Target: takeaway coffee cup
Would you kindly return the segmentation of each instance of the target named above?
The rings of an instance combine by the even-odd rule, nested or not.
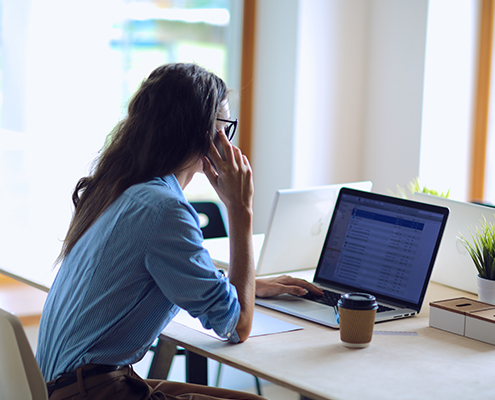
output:
[[[375,297],[371,295],[362,293],[348,293],[341,296],[338,302],[340,333],[341,341],[344,346],[352,348],[361,348],[369,346],[372,337],[375,320],[376,311],[378,307]]]

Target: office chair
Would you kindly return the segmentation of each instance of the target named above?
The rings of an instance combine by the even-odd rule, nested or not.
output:
[[[0,309],[0,400],[48,400],[47,390],[45,381],[31,348],[19,319],[14,315],[4,310]]]
[[[223,237],[227,236],[226,228],[222,214],[219,205],[215,202],[191,202],[191,205],[194,207],[198,214],[200,219],[201,229],[203,233],[203,237],[206,239]]]

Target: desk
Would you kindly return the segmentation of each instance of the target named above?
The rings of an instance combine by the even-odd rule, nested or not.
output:
[[[418,336],[392,335],[374,335],[370,348],[355,350],[344,348],[340,343],[339,331],[328,328],[256,306],[258,311],[301,326],[303,330],[250,338],[245,343],[234,345],[223,342],[173,321],[161,334],[161,338],[200,356],[208,357],[252,374],[317,400],[324,399],[357,399],[361,398],[386,400],[391,399],[495,399],[495,390],[491,378],[492,371],[495,371],[495,346],[428,327],[429,302],[461,296],[476,298],[476,296],[434,283],[430,283],[421,313],[415,317],[377,324],[374,331],[416,331]],[[4,270],[0,272],[47,291],[51,283],[49,278],[32,281],[15,273]],[[203,357],[191,356],[191,363],[198,359],[201,366],[205,366]]]
[[[324,327],[257,306],[257,311],[303,326],[302,330],[273,335],[249,338],[244,344],[233,345],[220,341],[173,321],[162,333],[161,338],[200,355],[211,358],[315,399],[436,399],[495,399],[495,390],[491,376],[495,368],[495,346],[428,327],[429,302],[461,296],[476,298],[475,296],[431,282],[421,313],[415,317],[375,324],[375,331],[408,331],[417,332],[418,336],[396,335],[374,335],[371,346],[364,349],[347,349],[340,344],[339,331]]]

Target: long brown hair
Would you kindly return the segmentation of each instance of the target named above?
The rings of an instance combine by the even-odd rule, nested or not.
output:
[[[141,85],[129,103],[127,117],[117,124],[112,132],[110,144],[95,161],[92,174],[79,180],[73,192],[72,199],[75,209],[61,252],[56,262],[62,261],[70,252],[77,242],[108,206],[132,185],[147,181],[158,176],[165,176],[176,172],[195,156],[206,153],[209,147],[216,117],[220,109],[222,101],[226,99],[227,91],[225,83],[215,75],[194,64],[168,64],[156,68]]]

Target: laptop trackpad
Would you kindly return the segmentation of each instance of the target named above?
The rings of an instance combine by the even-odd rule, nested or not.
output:
[[[256,299],[256,304],[308,320],[322,324],[334,328],[338,327],[335,312],[332,307],[294,296],[288,295],[282,295],[272,298],[260,298]]]

